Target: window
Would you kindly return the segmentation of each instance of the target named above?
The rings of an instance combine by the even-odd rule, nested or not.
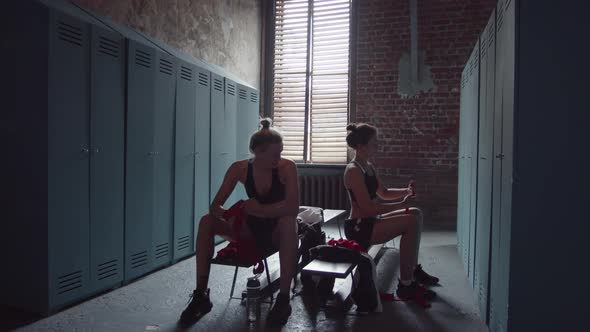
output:
[[[299,162],[312,163],[345,163],[347,158],[347,148],[345,140],[349,105],[349,35],[351,0],[275,0],[275,26],[273,98],[273,121],[284,136],[284,147],[283,156]]]

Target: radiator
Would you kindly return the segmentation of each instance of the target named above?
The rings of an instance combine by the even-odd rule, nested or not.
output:
[[[320,207],[326,209],[336,209],[349,210],[348,196],[343,184],[343,177],[341,173],[337,175],[301,175],[299,179],[300,205]]]

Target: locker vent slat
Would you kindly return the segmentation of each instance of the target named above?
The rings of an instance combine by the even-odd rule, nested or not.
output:
[[[167,256],[169,253],[169,245],[168,243],[164,243],[156,246],[155,251],[155,255],[156,259],[158,259]]]
[[[114,57],[118,57],[119,53],[119,46],[117,42],[102,36],[100,37],[99,46],[99,51],[100,53]]]
[[[246,100],[247,98],[247,92],[243,89],[239,89],[239,98],[243,100]]]
[[[179,237],[177,241],[177,246],[178,250],[183,250],[189,248],[190,244],[190,238],[187,234],[187,236]]]
[[[258,98],[257,94],[253,92],[251,92],[250,97],[250,101],[253,102],[257,102]]]
[[[184,66],[181,66],[180,74],[181,78],[187,81],[192,81],[192,69]]]
[[[159,70],[160,72],[171,76],[173,72],[173,63],[165,59],[160,59],[159,68]]]
[[[118,275],[118,260],[115,259],[98,265],[97,268],[97,280],[101,280]]]
[[[61,295],[62,294],[69,292],[82,287],[82,271],[75,271],[75,272],[60,276],[57,281],[57,293]]]
[[[214,81],[214,89],[218,91],[223,91],[223,84],[220,80],[216,79]]]
[[[143,251],[131,255],[131,268],[133,269],[138,268],[147,264],[148,260],[148,258],[147,251]]]
[[[63,41],[67,42],[74,45],[81,46],[82,44],[82,29],[73,25],[60,21],[58,23],[58,38]]]
[[[199,84],[204,86],[208,86],[209,80],[209,78],[207,74],[203,73],[199,73]]]
[[[136,50],[135,55],[135,63],[138,65],[148,68],[150,68],[152,59],[150,54],[140,50]]]
[[[228,84],[227,87],[227,91],[229,95],[235,96],[235,86],[232,84]]]

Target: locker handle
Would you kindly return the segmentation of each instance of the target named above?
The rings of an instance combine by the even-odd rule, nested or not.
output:
[[[88,148],[82,147],[81,151],[79,152],[84,153],[89,153],[90,150]]]
[[[223,152],[225,153],[221,153],[220,155],[226,155],[230,154],[227,152]]]
[[[100,151],[100,149],[101,148],[97,147],[93,149],[93,153],[99,153]]]
[[[495,156],[497,157],[495,158],[502,159],[504,158],[504,154],[499,154]]]
[[[480,159],[484,160],[488,160],[487,159],[486,157],[480,157]]]

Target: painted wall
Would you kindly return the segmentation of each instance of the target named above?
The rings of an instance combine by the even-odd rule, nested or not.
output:
[[[224,68],[256,88],[260,88],[261,30],[262,23],[261,8],[261,0],[93,0],[74,0],[74,2],[102,15],[110,17],[119,23],[125,24],[156,38],[195,57]]]

